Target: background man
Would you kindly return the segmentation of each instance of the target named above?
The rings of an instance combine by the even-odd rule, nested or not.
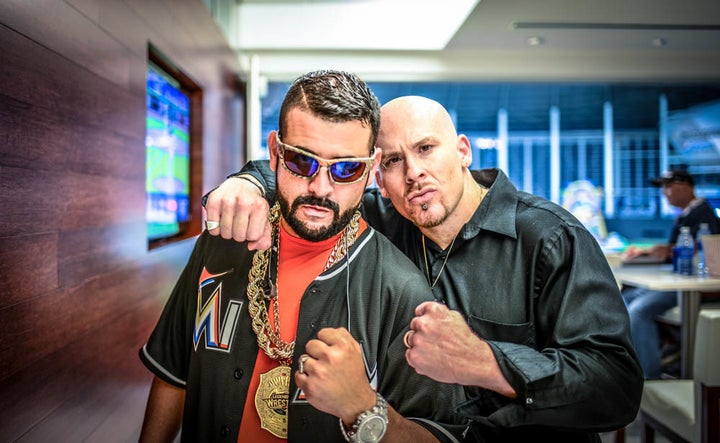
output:
[[[470,174],[471,146],[467,136],[457,134],[448,112],[438,103],[422,97],[401,97],[383,105],[378,147],[383,148],[383,159],[377,176],[380,189],[367,190],[363,202],[364,213],[371,225],[387,235],[423,272],[440,303],[430,302],[419,304],[406,339],[406,359],[418,372],[440,381],[464,385],[469,399],[457,412],[473,421],[468,441],[532,441],[545,438],[549,441],[600,441],[597,432],[620,428],[633,420],[637,413],[643,381],[630,341],[628,316],[613,275],[598,244],[583,225],[562,208],[544,199],[518,191],[503,172],[494,168]],[[254,224],[242,202],[251,194],[259,195],[248,179],[260,184],[272,195],[272,178],[261,161],[245,168],[239,179],[231,178],[210,194],[207,204],[208,217],[221,223],[211,234],[253,240],[262,248],[264,226]]]
[[[363,441],[456,441],[449,431],[461,432],[464,426],[442,428],[438,421],[455,422],[451,407],[462,399],[462,390],[419,375],[405,364],[403,338],[417,304],[434,298],[416,267],[384,237],[367,226],[357,210],[370,174],[377,166],[382,154],[375,146],[379,123],[379,103],[367,86],[350,73],[321,71],[304,75],[292,85],[282,105],[279,128],[268,136],[273,177],[277,177],[278,191],[268,222],[272,249],[251,253],[246,245],[202,233],[148,343],[141,349],[140,358],[155,375],[150,393],[141,441],[171,441],[182,423],[182,441],[310,442]]]
[[[642,255],[649,255],[663,261],[670,262],[673,248],[677,241],[681,226],[689,226],[694,240],[701,223],[708,223],[711,233],[716,234],[720,233],[720,223],[713,210],[706,200],[695,195],[693,178],[686,170],[671,170],[650,181],[654,186],[662,188],[662,192],[669,204],[682,210],[675,221],[668,242],[643,249],[630,246],[623,254],[623,260],[631,260]],[[659,329],[655,318],[677,305],[677,294],[673,291],[661,291],[632,287],[625,287],[622,293],[630,315],[632,338],[645,378],[654,379],[661,377],[661,361],[662,353]]]

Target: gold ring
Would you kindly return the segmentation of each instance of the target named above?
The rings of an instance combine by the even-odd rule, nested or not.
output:
[[[403,338],[403,342],[405,346],[409,349],[413,348],[412,347],[410,340],[411,333],[414,333],[415,331],[411,329],[412,330],[407,331]]]
[[[218,221],[209,221],[209,220],[205,222],[206,228],[208,230],[212,230],[218,228],[220,224]]]

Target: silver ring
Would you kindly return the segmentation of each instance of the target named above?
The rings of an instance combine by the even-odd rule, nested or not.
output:
[[[207,220],[206,222],[205,220],[206,229],[208,230],[212,230],[218,228],[220,224],[218,221],[211,221]]]
[[[414,333],[415,331],[411,329],[412,330],[407,331],[403,338],[403,342],[405,346],[409,349],[413,348],[412,347],[412,343],[411,345],[410,340],[411,333]]]
[[[307,359],[309,359],[309,356],[307,355],[303,355],[299,358],[298,367],[298,372],[302,374],[305,374],[304,369],[304,364]]]

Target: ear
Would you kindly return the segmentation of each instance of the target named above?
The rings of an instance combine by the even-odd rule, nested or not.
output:
[[[457,139],[457,143],[458,155],[459,155],[461,164],[463,168],[469,168],[472,163],[472,147],[470,142],[467,136],[463,134],[460,134]]]
[[[278,159],[279,159],[278,155],[277,136],[277,131],[272,130],[268,136],[267,143],[270,159],[270,163],[269,165],[272,171],[276,172],[278,164]]]
[[[374,151],[373,161],[370,167],[371,168],[368,174],[369,179],[366,186],[371,186],[375,180],[376,182],[379,172],[382,155],[382,151],[380,148],[376,147]]]
[[[381,194],[383,198],[389,198],[389,195],[385,187],[383,179],[382,171],[382,167],[380,165],[375,171],[375,180],[377,184]]]

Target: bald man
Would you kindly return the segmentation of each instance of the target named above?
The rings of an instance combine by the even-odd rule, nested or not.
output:
[[[437,301],[419,304],[405,339],[407,361],[417,372],[442,382],[462,384],[470,401],[458,406],[457,413],[474,420],[467,441],[521,441],[546,437],[549,441],[600,442],[598,432],[619,429],[635,419],[644,380],[631,343],[628,315],[609,265],[591,233],[565,209],[547,200],[519,191],[499,168],[471,172],[472,148],[467,136],[457,133],[449,113],[438,103],[423,97],[410,96],[394,99],[382,107],[380,132],[377,143],[384,153],[377,175],[378,189],[366,189],[362,210],[367,221],[400,248],[424,273]],[[254,212],[263,205],[258,187],[269,201],[274,194],[274,177],[266,162],[252,162],[209,195],[206,204],[208,220],[220,222],[210,234],[254,242],[254,247],[268,247],[264,234],[266,228]]]

